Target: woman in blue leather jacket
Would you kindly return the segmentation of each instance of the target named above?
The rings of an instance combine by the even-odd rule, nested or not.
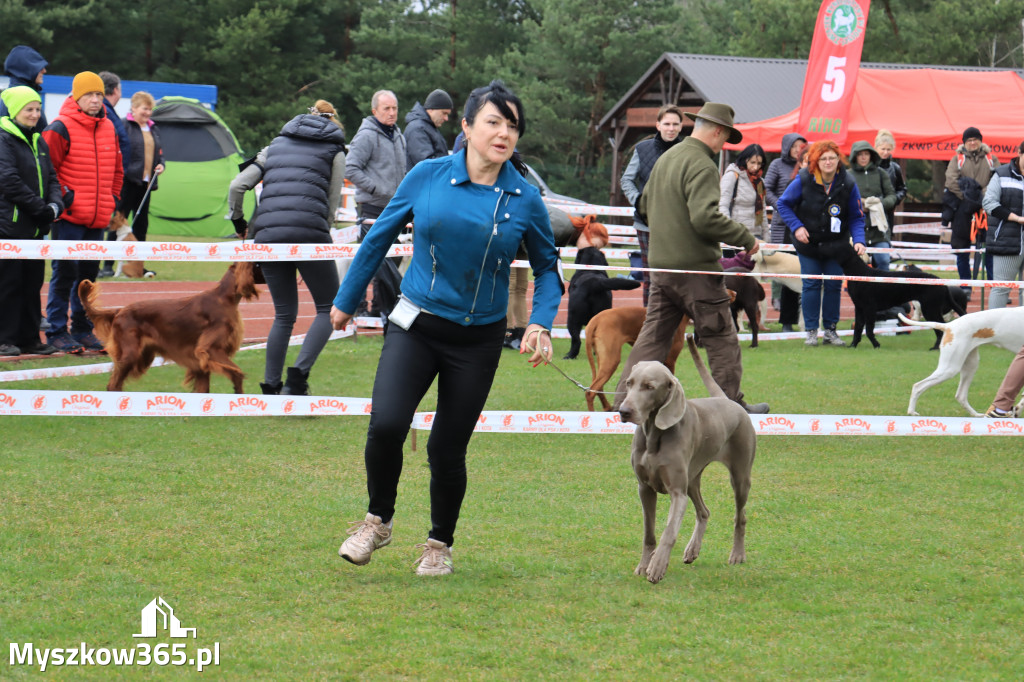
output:
[[[402,450],[415,410],[428,389],[438,379],[437,407],[427,447],[430,468],[431,528],[416,570],[419,575],[445,575],[452,572],[451,547],[466,485],[466,449],[488,394],[502,353],[511,264],[521,241],[525,244],[534,275],[533,307],[520,352],[530,352],[534,366],[552,358],[550,331],[563,291],[548,213],[539,193],[509,161],[526,124],[521,101],[498,80],[489,85],[473,91],[467,101],[462,124],[467,146],[452,156],[420,162],[410,171],[360,247],[334,301],[331,317],[336,330],[348,324],[363,292],[396,236],[409,220],[414,220],[413,257],[402,283],[402,297],[392,313],[373,388],[373,404],[365,449],[369,502],[365,519],[353,525],[338,554],[358,566],[369,562],[373,551],[390,543],[397,488],[402,466]]]

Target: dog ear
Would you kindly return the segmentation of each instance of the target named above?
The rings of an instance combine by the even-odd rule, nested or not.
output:
[[[259,292],[255,285],[253,264],[250,262],[241,261],[233,264],[235,279],[235,292],[242,298],[246,300],[259,297]]]
[[[669,394],[655,416],[655,425],[658,429],[665,430],[678,423],[684,418],[687,407],[684,392],[680,382],[672,375],[670,382]]]

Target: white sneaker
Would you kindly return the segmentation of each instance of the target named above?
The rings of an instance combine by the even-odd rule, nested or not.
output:
[[[805,346],[818,346],[818,329],[807,329],[806,331],[806,335]]]
[[[368,513],[363,521],[354,523],[347,531],[350,537],[344,541],[339,550],[339,555],[351,563],[358,565],[364,565],[370,562],[373,551],[389,544],[392,538],[392,521],[385,525],[380,517]]]
[[[825,344],[836,346],[845,347],[846,345],[839,337],[835,329],[831,328],[825,328],[823,335]]]
[[[417,567],[416,571],[417,575],[436,576],[453,574],[453,566],[451,550],[446,544],[434,539],[430,538],[423,544],[416,545],[417,548],[421,548],[423,552],[420,558],[416,560]]]

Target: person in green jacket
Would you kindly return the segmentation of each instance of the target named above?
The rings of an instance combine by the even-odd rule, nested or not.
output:
[[[898,198],[888,173],[880,167],[881,156],[866,140],[858,140],[852,144],[849,171],[858,187],[865,216],[865,228],[868,247],[890,249],[892,225],[888,223],[889,217],[898,202]],[[891,258],[889,253],[872,253],[871,257],[873,266],[880,270],[889,270]]]
[[[685,113],[694,123],[692,134],[664,153],[655,164],[637,207],[650,228],[649,267],[677,270],[704,271],[699,274],[653,271],[646,319],[621,374],[613,409],[617,410],[625,395],[625,384],[634,365],[642,361],[665,361],[675,333],[684,315],[690,317],[705,347],[712,376],[727,396],[752,413],[768,413],[768,403],[747,404],[740,389],[742,370],[741,353],[720,263],[722,242],[742,248],[751,255],[757,252],[760,242],[744,225],[719,212],[720,178],[713,156],[720,153],[725,143],[738,144],[743,134],[733,127],[734,110],[726,104],[707,102],[697,114]]]

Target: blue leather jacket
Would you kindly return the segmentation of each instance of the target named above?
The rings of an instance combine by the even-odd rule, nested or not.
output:
[[[556,267],[558,259],[547,210],[537,189],[520,176],[509,161],[505,163],[494,186],[477,185],[469,181],[463,150],[455,155],[420,162],[407,174],[390,202],[369,231],[339,289],[333,304],[343,312],[352,313],[390,246],[410,219],[415,223],[412,261],[402,281],[402,294],[424,310],[465,326],[491,323],[506,317],[510,268],[520,242],[525,243],[534,276],[534,293],[530,322],[551,328],[564,289]]]

